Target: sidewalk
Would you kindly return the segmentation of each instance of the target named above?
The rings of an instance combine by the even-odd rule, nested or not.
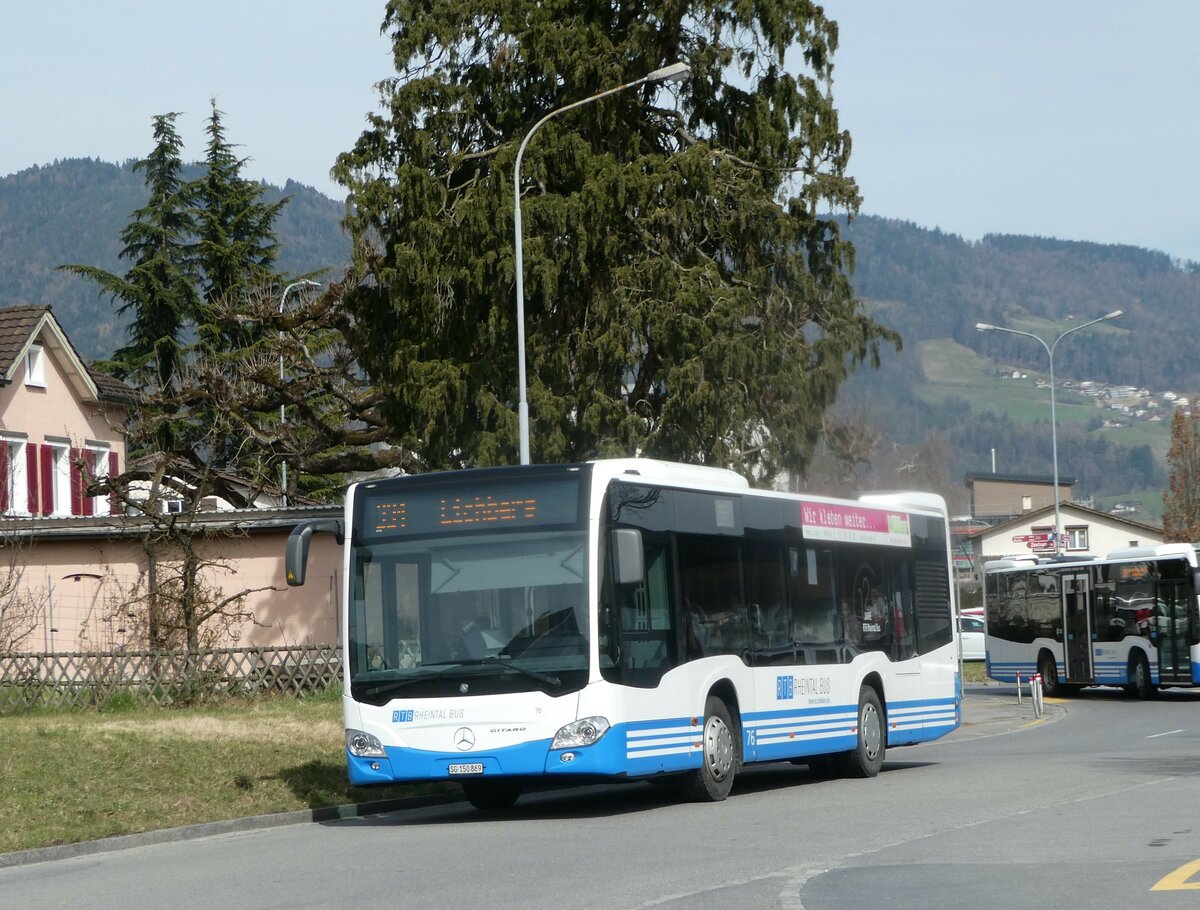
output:
[[[1051,722],[1066,715],[1059,699],[1044,698],[1044,716],[1036,718],[1031,700],[1027,693],[1020,704],[1017,699],[1017,690],[1013,684],[993,684],[964,685],[963,698],[963,720],[960,728],[946,738],[978,738],[1013,732],[1033,725]]]

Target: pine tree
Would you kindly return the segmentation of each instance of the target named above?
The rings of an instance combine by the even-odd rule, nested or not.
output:
[[[237,321],[214,324],[213,308],[217,300],[235,301],[277,281],[273,268],[278,249],[274,224],[287,199],[270,204],[263,202],[264,186],[241,177],[246,158],[238,158],[225,135],[221,112],[213,99],[206,131],[208,137],[205,172],[195,183],[197,234],[197,260],[201,275],[203,300],[201,337],[214,349],[228,351],[253,342],[253,333],[246,323]]]
[[[516,461],[518,392],[514,290],[513,172],[521,139],[545,114],[681,59],[690,64],[691,80],[677,90],[641,86],[586,105],[548,122],[526,148],[521,174],[528,383],[533,460],[560,461],[633,453],[727,465],[764,480],[783,469],[801,472],[820,433],[821,418],[851,368],[878,359],[880,345],[899,339],[866,316],[846,277],[854,256],[829,211],[856,212],[859,191],[846,172],[851,137],[840,127],[829,89],[838,30],[819,8],[799,0],[697,3],[494,0],[423,5],[393,0],[384,15],[400,77],[379,83],[383,108],[352,150],[340,156],[333,173],[350,192],[349,226],[358,239],[379,238],[378,254],[363,262],[373,278],[348,298],[359,332],[351,339],[363,365],[387,396],[382,409],[400,441],[432,468]]]
[[[1167,456],[1170,473],[1167,490],[1163,494],[1163,532],[1165,542],[1200,542],[1200,414],[1194,397],[1188,409],[1176,409],[1172,418],[1171,443]]]
[[[192,185],[183,179],[182,143],[175,126],[176,112],[153,117],[154,149],[146,158],[137,162],[134,169],[144,171],[149,200],[132,214],[133,219],[120,233],[124,245],[119,258],[133,263],[123,277],[93,266],[71,265],[61,267],[96,282],[114,301],[121,301],[118,313],[133,313],[128,342],[113,355],[114,373],[144,388],[171,389],[182,363],[186,329],[198,312],[193,239],[195,230]]]

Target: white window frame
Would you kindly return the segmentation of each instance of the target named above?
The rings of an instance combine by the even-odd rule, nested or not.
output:
[[[46,388],[46,361],[45,350],[41,345],[33,344],[27,350],[25,361],[25,385],[40,388]]]
[[[29,482],[26,449],[27,437],[0,433],[0,441],[8,446],[8,475],[1,481],[7,485],[9,496],[9,507],[4,515],[29,516],[28,502],[29,496]]]
[[[1065,527],[1064,532],[1064,549],[1068,551],[1085,551],[1089,549],[1088,526],[1083,526]],[[1081,538],[1082,544],[1078,543]]]
[[[107,478],[109,474],[109,455],[112,448],[107,444],[95,442],[88,442],[84,448],[90,462],[90,470],[93,480],[98,482]],[[107,516],[111,514],[111,503],[108,495],[90,496],[93,516]]]
[[[52,439],[47,439],[45,444],[53,451],[53,505],[52,516],[67,517],[71,516],[71,466],[70,462],[71,450],[70,443]]]

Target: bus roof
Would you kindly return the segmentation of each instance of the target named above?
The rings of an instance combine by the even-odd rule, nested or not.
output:
[[[1027,556],[1015,556],[986,561],[983,567],[985,572],[999,572],[1049,568],[1060,566],[1067,568],[1116,562],[1177,558],[1186,560],[1193,566],[1198,565],[1197,548],[1194,544],[1173,543],[1149,546],[1122,548],[1111,551],[1104,555],[1043,557]]]

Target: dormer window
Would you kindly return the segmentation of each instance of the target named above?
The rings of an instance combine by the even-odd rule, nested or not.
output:
[[[45,352],[41,345],[30,345],[26,355],[26,385],[41,388],[46,388],[46,377]]]

